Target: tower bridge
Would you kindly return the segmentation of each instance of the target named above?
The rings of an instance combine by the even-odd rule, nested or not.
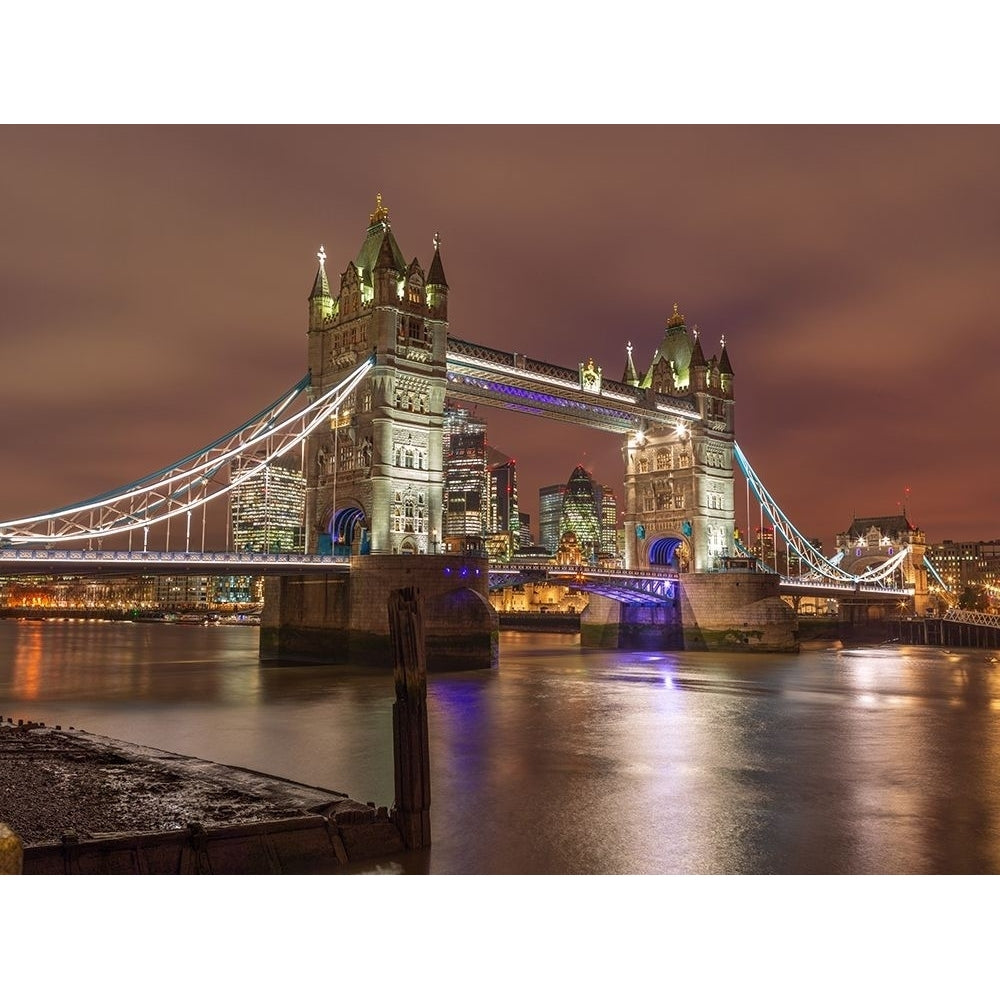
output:
[[[0,574],[54,571],[104,572],[123,566],[247,567],[234,553],[205,553],[205,517],[211,503],[294,450],[301,452],[306,480],[304,557],[299,564],[267,557],[254,563],[255,575],[268,575],[261,649],[263,656],[330,655],[331,641],[353,652],[386,644],[385,590],[416,583],[427,593],[432,662],[457,643],[490,662],[495,656],[496,617],[487,601],[489,569],[485,561],[447,552],[442,533],[444,399],[498,406],[616,434],[623,438],[625,553],[621,571],[547,568],[594,593],[583,624],[583,641],[601,645],[637,641],[701,648],[793,649],[796,645],[794,616],[779,594],[811,589],[915,601],[918,612],[927,592],[922,537],[914,533],[884,561],[869,560],[850,570],[822,556],[779,508],[735,441],[734,373],[724,338],[711,358],[675,304],[648,365],[637,369],[631,343],[625,347],[622,378],[610,379],[592,357],[567,367],[452,336],[448,328],[448,287],[437,235],[428,269],[402,255],[380,195],[358,252],[331,284],[322,247],[308,302],[308,374],[275,402],[202,450],[133,483],[80,504],[0,523]],[[806,572],[795,581],[742,559],[736,544],[735,470],[740,469],[762,510]],[[165,531],[169,550],[171,525],[182,559],[150,551],[150,530]],[[250,453],[265,455],[260,462],[240,463]]]

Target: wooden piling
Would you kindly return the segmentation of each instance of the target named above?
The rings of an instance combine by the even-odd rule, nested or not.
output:
[[[418,588],[408,587],[391,591],[388,604],[389,624],[393,655],[396,699],[393,708],[394,765],[395,775],[395,819],[405,846],[410,849],[428,846],[431,842],[430,823],[430,778],[426,694],[426,651],[421,601]]]

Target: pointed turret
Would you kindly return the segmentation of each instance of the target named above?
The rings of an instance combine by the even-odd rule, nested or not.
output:
[[[326,253],[322,244],[317,255],[319,263],[313,287],[309,297],[310,330],[318,330],[333,316],[333,300],[325,268]]]
[[[400,278],[405,271],[405,267],[400,267],[400,263],[397,259],[398,250],[391,236],[391,231],[386,228],[383,233],[374,264],[371,270],[374,298],[375,304],[395,302],[399,297],[398,287]]]
[[[623,383],[634,386],[639,386],[639,379],[632,356],[633,346],[630,341],[626,344],[627,359],[622,381]]]
[[[707,379],[707,364],[701,344],[697,326],[694,330],[694,338],[690,366],[692,375],[691,384],[694,389],[704,389]]]
[[[725,335],[723,334],[721,342],[722,349],[719,364],[720,373],[731,377],[734,374],[728,354],[725,339]]]
[[[427,278],[427,284],[440,286],[447,289],[448,285],[445,276],[441,259],[440,250],[440,237],[438,233],[435,233],[434,240],[434,253]]]
[[[428,307],[443,318],[447,318],[448,286],[442,264],[440,252],[440,240],[439,233],[434,234],[434,254],[426,280],[427,302]]]
[[[732,391],[733,377],[733,372],[731,363],[728,354],[725,334],[723,334],[721,340],[721,354],[718,367],[720,387],[725,395],[731,395]]]

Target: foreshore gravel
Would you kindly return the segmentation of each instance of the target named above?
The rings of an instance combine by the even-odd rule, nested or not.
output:
[[[72,729],[51,728],[24,720],[2,719],[0,723],[0,821],[12,829],[26,846],[60,841],[66,834],[84,840],[102,836],[136,832],[162,832],[184,829],[194,822],[209,826],[257,823],[354,806],[345,794],[301,785],[283,779],[150,748],[141,747]]]

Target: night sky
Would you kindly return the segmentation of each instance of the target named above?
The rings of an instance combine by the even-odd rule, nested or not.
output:
[[[103,492],[197,450],[278,396],[306,371],[307,300],[322,243],[333,285],[360,246],[379,191],[404,257],[430,265],[434,232],[440,232],[452,335],[571,367],[592,356],[610,378],[621,378],[629,340],[639,369],[648,365],[675,301],[711,356],[724,333],[735,375],[737,439],[771,492],[801,530],[830,546],[855,516],[907,513],[932,541],[1000,538],[997,381],[1000,254],[1000,129],[988,127],[471,127],[319,126],[297,127],[9,127],[0,128],[0,368],[4,389],[0,401],[0,519],[33,514]],[[520,496],[537,532],[537,489],[567,479],[578,462],[620,490],[623,470],[618,437],[483,408],[492,445],[518,460]],[[746,508],[741,480],[737,487],[737,520]]]

